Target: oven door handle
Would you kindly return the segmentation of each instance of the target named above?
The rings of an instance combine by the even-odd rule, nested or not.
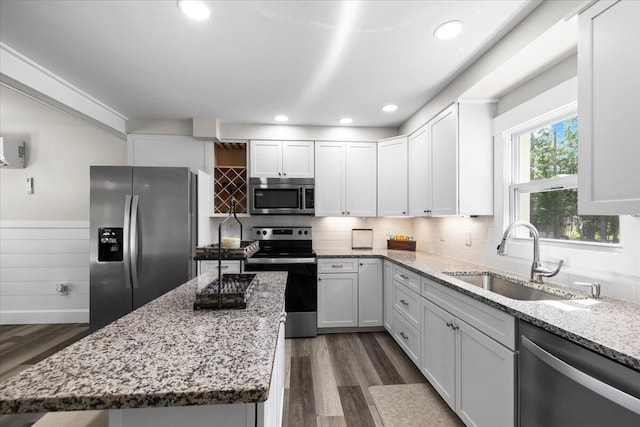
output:
[[[244,262],[247,264],[316,264],[316,258],[255,258],[251,257]]]
[[[608,400],[633,412],[640,415],[640,399],[626,393],[601,381],[566,363],[540,347],[532,341],[523,335],[521,338],[522,345],[541,361],[556,371],[578,383],[584,387]]]

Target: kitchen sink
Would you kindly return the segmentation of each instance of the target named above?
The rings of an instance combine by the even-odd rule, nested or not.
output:
[[[569,298],[549,293],[533,288],[526,286],[519,281],[511,280],[489,272],[479,272],[477,273],[465,274],[447,273],[454,278],[512,299],[528,301],[545,300],[565,300]]]

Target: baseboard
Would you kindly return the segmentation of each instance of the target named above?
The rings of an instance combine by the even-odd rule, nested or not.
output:
[[[65,310],[4,310],[0,311],[0,325],[33,324],[51,324],[74,323],[89,323],[89,308],[85,309]]]
[[[339,333],[347,333],[368,332],[372,332],[385,331],[385,328],[382,326],[373,326],[371,327],[345,327],[323,328],[318,328],[317,331],[318,334]]]

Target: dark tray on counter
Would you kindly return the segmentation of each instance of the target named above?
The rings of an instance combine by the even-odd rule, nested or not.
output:
[[[258,241],[241,241],[240,248],[222,248],[222,258],[235,257],[249,257],[259,250],[260,246]],[[210,245],[196,248],[196,257],[218,258],[219,246],[218,243]]]
[[[194,310],[203,309],[229,309],[246,308],[246,303],[254,286],[256,274],[251,274],[243,273],[241,274],[223,274],[222,279],[221,304],[219,307],[218,292],[218,278],[206,285],[196,293],[196,299],[194,303]]]

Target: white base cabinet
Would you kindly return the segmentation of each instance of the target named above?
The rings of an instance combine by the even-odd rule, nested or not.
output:
[[[393,265],[390,261],[384,260],[383,265],[383,283],[384,295],[383,307],[384,328],[390,333],[392,333],[393,299]]]
[[[498,337],[504,337],[505,344],[510,344],[513,338],[506,340],[506,335],[514,332],[511,324],[516,321],[513,317],[460,294],[460,301],[437,288],[442,286],[424,279],[423,290],[427,290],[428,298],[422,298],[421,313],[421,356],[420,367],[421,371],[445,401],[458,415],[466,425],[482,427],[514,426],[516,421],[515,407],[516,403],[516,353],[493,339],[474,326],[487,328],[487,332]],[[439,303],[454,312],[467,316],[475,326],[471,325],[434,302]],[[464,299],[469,299],[470,305],[464,305]]]
[[[222,274],[230,274],[241,273],[242,267],[242,261],[238,260],[223,260],[221,264],[221,268]],[[198,261],[198,275],[202,274],[206,272],[218,272],[218,261],[210,260],[204,260],[202,261]]]
[[[318,328],[374,327],[383,326],[383,299],[382,260],[374,258],[340,258],[336,259],[318,259]]]

